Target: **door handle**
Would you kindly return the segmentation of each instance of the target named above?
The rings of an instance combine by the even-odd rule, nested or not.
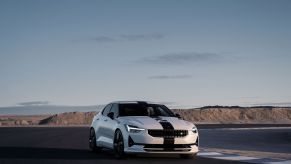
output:
[[[99,118],[95,119],[98,120],[99,120]]]
[[[107,119],[103,120],[106,121],[107,121]]]

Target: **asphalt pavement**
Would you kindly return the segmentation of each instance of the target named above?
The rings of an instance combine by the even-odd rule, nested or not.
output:
[[[213,148],[233,150],[252,151],[263,152],[278,153],[282,153],[291,154],[291,138],[290,136],[291,132],[291,128],[281,128],[277,127],[273,128],[269,128],[250,128],[238,129],[234,128],[230,129],[200,129],[199,133],[201,138],[200,143],[204,148]]]
[[[128,164],[134,163],[135,164],[146,164],[150,163],[152,164],[156,163],[161,164],[165,163],[170,164],[191,164],[195,163],[196,164],[239,164],[243,162],[221,160],[201,157],[198,156],[193,159],[181,159],[177,156],[173,155],[163,156],[132,156],[124,160],[119,160],[115,159],[111,150],[105,150],[100,153],[93,153],[88,148],[88,143],[89,127],[13,127],[7,127],[5,128],[0,128],[0,164],[53,164],[97,164],[103,163],[110,164],[116,163],[121,164],[125,163]]]

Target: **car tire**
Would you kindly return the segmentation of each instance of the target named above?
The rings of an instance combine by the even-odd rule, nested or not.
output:
[[[114,137],[114,154],[117,159],[121,159],[125,158],[124,145],[124,141],[122,133],[119,129],[117,130],[116,131]]]
[[[180,154],[180,158],[185,159],[192,159],[197,155],[195,154]]]
[[[102,148],[97,146],[96,141],[96,136],[95,132],[93,128],[90,129],[89,142],[89,146],[91,150],[91,151],[96,152],[100,151]]]

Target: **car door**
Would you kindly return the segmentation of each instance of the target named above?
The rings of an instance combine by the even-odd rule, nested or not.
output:
[[[106,137],[106,133],[105,132],[107,124],[108,118],[107,114],[109,113],[112,106],[112,104],[107,104],[109,105],[106,105],[102,111],[101,116],[97,119],[99,119],[98,122],[96,129],[97,129],[96,132],[96,137],[98,144],[98,145],[103,146],[104,144],[104,143],[108,142],[108,137]]]
[[[106,138],[106,143],[103,144],[105,144],[104,147],[111,148],[113,148],[114,134],[117,127],[118,123],[116,119],[116,118],[118,115],[118,104],[114,103],[113,102],[111,109],[109,113],[111,112],[115,115],[113,115],[113,119],[112,119],[107,116],[107,121],[104,125],[105,130],[104,131],[105,135],[107,139]]]

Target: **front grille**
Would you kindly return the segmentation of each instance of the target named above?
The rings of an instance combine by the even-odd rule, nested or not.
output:
[[[184,137],[188,135],[188,130],[180,130],[166,129],[162,130],[150,129],[149,131],[148,129],[148,134],[154,137],[172,138],[177,138]]]

